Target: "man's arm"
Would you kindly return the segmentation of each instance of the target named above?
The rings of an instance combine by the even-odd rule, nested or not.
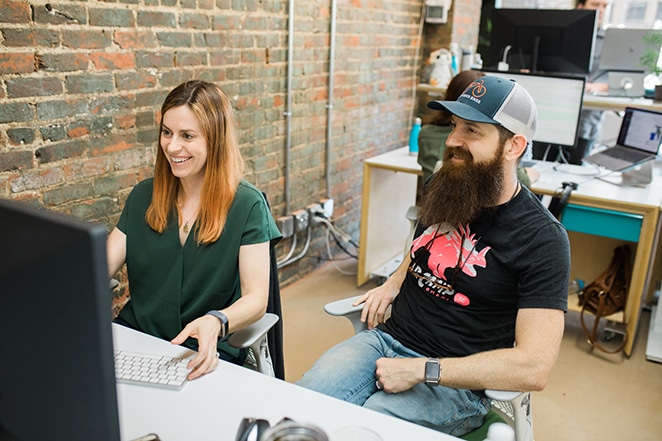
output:
[[[522,309],[518,312],[516,324],[516,347],[484,352],[461,358],[440,358],[441,372],[440,385],[456,388],[478,390],[489,389],[523,391],[539,391],[545,388],[558,355],[564,328],[564,314],[562,310],[544,309]],[[401,359],[383,358],[377,361],[376,376],[387,392],[395,393],[407,390],[424,381],[425,358]]]
[[[402,262],[396,270],[383,284],[367,292],[353,303],[354,307],[364,302],[361,318],[361,322],[367,322],[368,328],[371,329],[378,324],[384,322],[385,314],[389,306],[398,294],[401,286],[406,276],[407,270],[411,260],[409,254],[405,253]]]

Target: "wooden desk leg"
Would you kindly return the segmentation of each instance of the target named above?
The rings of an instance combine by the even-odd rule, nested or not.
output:
[[[653,247],[657,226],[657,219],[659,214],[659,210],[653,210],[646,213],[642,223],[641,232],[636,250],[631,282],[628,294],[628,299],[625,312],[626,327],[628,338],[624,351],[627,356],[631,355],[638,327],[641,312],[642,300],[646,298],[647,293],[645,291],[649,285],[648,280],[650,276],[649,269],[649,265],[654,253]]]

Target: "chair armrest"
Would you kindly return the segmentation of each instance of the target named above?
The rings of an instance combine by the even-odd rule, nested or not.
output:
[[[487,397],[493,400],[508,402],[512,402],[514,400],[518,398],[522,395],[529,393],[527,392],[510,391],[494,390],[484,390]]]
[[[116,289],[120,284],[120,282],[116,279],[112,278],[114,279],[110,279],[109,283],[109,287],[110,291],[112,291]]]
[[[232,334],[228,340],[228,343],[235,348],[247,348],[252,346],[259,342],[278,321],[279,319],[277,315],[270,313],[265,313],[264,316],[252,324]]]
[[[228,340],[229,344],[234,347],[243,349],[250,348],[255,358],[256,367],[258,371],[268,376],[275,377],[275,373],[272,360],[269,351],[267,336],[270,329],[278,322],[279,318],[276,314],[270,313],[265,313],[264,316],[254,323],[232,334]]]
[[[493,390],[486,390],[485,393],[487,397],[493,401],[493,409],[514,427],[515,431],[515,439],[518,441],[533,441],[532,417],[531,410],[530,392],[503,391]]]
[[[348,314],[357,312],[361,312],[363,308],[363,304],[357,306],[353,306],[353,303],[362,296],[360,295],[352,297],[343,299],[329,303],[324,306],[324,309],[328,314],[336,316],[344,316]]]
[[[367,324],[360,321],[361,313],[363,308],[363,304],[356,306],[351,305],[362,295],[351,297],[326,304],[324,307],[325,312],[334,316],[341,316],[347,318],[353,325],[355,334],[367,329]]]

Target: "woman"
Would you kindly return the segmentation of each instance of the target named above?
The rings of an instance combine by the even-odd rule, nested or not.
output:
[[[131,297],[115,321],[147,333],[196,350],[198,354],[189,364],[189,380],[216,369],[219,357],[237,363],[243,363],[241,352],[224,342],[224,337],[258,320],[265,312],[268,299],[270,258],[270,242],[277,242],[281,237],[261,192],[242,179],[243,163],[237,144],[235,124],[231,103],[219,87],[212,83],[189,80],[175,88],[166,98],[161,108],[160,138],[153,178],[140,182],[129,195],[117,226],[110,234],[107,241],[109,273],[113,276],[126,262]]]

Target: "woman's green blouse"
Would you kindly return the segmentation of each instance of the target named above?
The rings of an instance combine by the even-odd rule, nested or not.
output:
[[[262,193],[246,181],[240,182],[222,234],[216,242],[204,245],[195,242],[195,223],[184,245],[180,243],[177,216],[172,216],[164,233],[159,233],[150,228],[145,219],[145,214],[152,198],[153,180],[148,179],[135,186],[128,198],[117,226],[126,236],[126,261],[130,291],[130,299],[120,313],[120,317],[139,330],[167,340],[174,338],[187,324],[212,309],[219,310],[227,307],[241,297],[239,273],[239,250],[241,246],[279,240],[281,236]],[[234,356],[239,352],[220,342],[218,348]],[[197,351],[197,340],[189,339],[185,345]]]

